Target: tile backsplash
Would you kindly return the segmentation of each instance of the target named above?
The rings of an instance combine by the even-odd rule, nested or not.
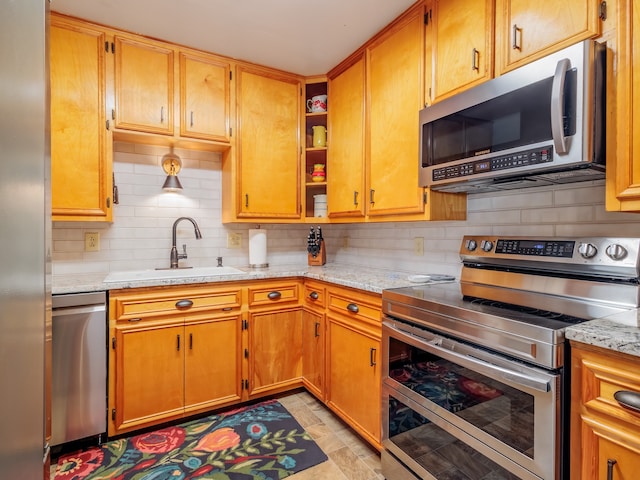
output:
[[[114,173],[119,192],[119,204],[114,205],[113,224],[81,222],[53,222],[53,274],[107,273],[113,271],[168,267],[173,223],[179,217],[188,215],[197,221],[204,238],[196,240],[191,222],[180,222],[177,231],[178,250],[186,243],[188,258],[179,262],[187,266],[212,266],[220,255],[225,265],[245,267],[249,264],[248,230],[257,224],[223,225],[221,221],[221,157],[217,153],[188,150],[175,150],[184,163],[179,175],[184,190],[179,193],[163,192],[161,188],[166,176],[159,162],[169,148],[116,142],[114,146]],[[487,234],[559,236],[594,235],[640,236],[640,215],[608,212],[604,208],[605,189],[603,180],[551,188],[545,187],[500,193],[469,195],[467,220],[451,222],[410,222],[340,225],[322,225],[329,262],[377,267],[405,272],[459,274],[458,248],[463,234]],[[310,225],[260,225],[267,230],[268,262],[272,265],[306,263],[306,239]],[[100,251],[87,253],[84,248],[85,232],[97,232],[100,236]],[[227,236],[231,233],[240,233],[242,240],[240,248],[228,248]],[[423,240],[424,252],[420,256],[414,252],[415,238]]]

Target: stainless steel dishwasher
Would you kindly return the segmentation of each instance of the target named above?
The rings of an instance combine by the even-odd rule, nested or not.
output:
[[[102,292],[58,295],[52,296],[52,431],[51,446],[59,445],[72,441],[96,436],[100,444],[106,431],[107,415],[107,394],[106,293]]]

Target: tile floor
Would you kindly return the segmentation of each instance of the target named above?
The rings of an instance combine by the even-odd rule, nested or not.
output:
[[[281,403],[296,419],[301,425],[312,437],[329,458],[323,463],[286,478],[293,480],[383,480],[380,467],[380,458],[379,453],[365,442],[319,401],[308,392],[304,391],[284,395],[278,398]],[[55,474],[55,464],[51,465],[51,479]]]
[[[380,457],[378,452],[367,444],[320,402],[307,392],[302,392],[283,396],[278,399],[312,437],[329,458],[326,462],[293,475],[287,478],[293,480],[378,480],[383,479],[380,468]]]

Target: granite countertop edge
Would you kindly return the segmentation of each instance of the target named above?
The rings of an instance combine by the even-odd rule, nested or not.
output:
[[[313,279],[353,288],[380,295],[384,289],[416,285],[407,279],[411,272],[402,272],[359,266],[332,264],[321,266],[295,265],[282,265],[259,269],[237,267],[244,273],[231,275],[130,281],[126,282],[103,282],[107,274],[76,274],[52,276],[52,295],[115,290],[145,287],[170,286],[274,279],[295,277]],[[568,327],[565,332],[565,337],[570,340],[640,357],[640,311],[635,309],[617,315],[585,322]]]

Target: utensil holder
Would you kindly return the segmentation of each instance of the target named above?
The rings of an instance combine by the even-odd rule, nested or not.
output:
[[[320,249],[317,255],[313,256],[308,252],[308,266],[323,266],[326,262],[326,253],[324,241],[325,240],[321,240],[320,245]]]

